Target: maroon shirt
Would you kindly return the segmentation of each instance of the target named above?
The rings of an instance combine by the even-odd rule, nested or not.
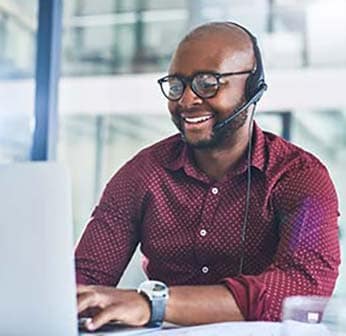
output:
[[[264,132],[255,124],[251,167],[252,173],[250,208],[246,233],[243,274],[238,275],[241,253],[241,231],[243,226],[246,190],[246,157],[236,170],[231,171],[220,181],[213,180],[195,166],[189,147],[181,140],[180,135],[173,136],[143,150],[117,172],[108,183],[76,250],[77,282],[86,284],[116,285],[139,242],[145,258],[145,270],[149,278],[163,281],[169,285],[203,285],[225,283],[233,295],[246,320],[279,320],[283,297],[294,295],[331,295],[336,281],[340,261],[337,224],[338,206],[336,193],[326,168],[312,155],[272,134]]]

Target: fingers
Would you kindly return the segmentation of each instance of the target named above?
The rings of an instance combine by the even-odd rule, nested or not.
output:
[[[96,307],[94,308],[86,308],[88,309],[81,311],[83,312],[78,313],[78,317],[81,318],[87,318],[95,316],[95,315],[103,309]]]
[[[93,318],[86,321],[86,326],[88,330],[95,330],[110,322],[118,319],[120,315],[121,310],[120,306],[115,305],[111,305],[102,310],[102,311],[93,317]]]
[[[77,290],[78,310],[78,314],[88,311],[92,308],[102,309],[85,325],[89,330],[94,330],[99,328],[112,320],[120,321],[125,324],[136,326],[143,325],[150,319],[150,308],[146,300],[134,290],[121,290],[109,287],[95,286],[88,286],[80,285]]]
[[[89,308],[104,308],[110,304],[110,299],[106,292],[105,294],[101,288],[94,287],[90,288],[90,287],[86,289],[83,289],[79,292],[77,296],[78,306],[78,313],[79,313]]]
[[[118,295],[116,295],[117,291],[116,289],[110,287],[96,286],[87,286],[81,285],[77,287],[78,314],[87,309],[92,308],[99,308],[103,309],[111,304],[116,300]]]
[[[78,300],[78,313],[80,313],[88,308],[99,307],[99,303],[97,300],[97,296],[92,293],[82,293],[84,294],[79,294],[78,297],[77,302]]]

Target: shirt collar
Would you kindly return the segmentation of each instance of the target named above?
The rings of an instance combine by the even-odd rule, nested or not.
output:
[[[264,171],[265,164],[266,160],[265,139],[263,132],[256,122],[254,122],[253,131],[253,144],[251,158],[251,166],[255,167],[261,171]],[[194,165],[192,157],[191,148],[187,144],[182,141],[184,146],[179,146],[181,152],[171,160],[167,161],[165,167],[173,171],[176,171],[182,168],[186,170],[191,170],[192,166]],[[240,166],[239,173],[246,169],[247,162],[246,157]]]
[[[178,149],[179,153],[178,153],[172,157],[167,160],[165,166],[169,169],[173,171],[176,171],[184,167],[186,163],[188,160],[188,151],[189,149],[186,143],[182,140],[181,141],[182,145],[178,147]]]

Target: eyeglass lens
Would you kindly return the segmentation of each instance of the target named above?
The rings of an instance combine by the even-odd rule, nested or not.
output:
[[[218,80],[214,74],[203,74],[198,74],[191,78],[191,87],[195,94],[202,98],[206,98],[210,97],[214,95],[218,89]],[[163,81],[161,81],[162,90],[167,98],[173,100],[177,100],[181,98],[184,92],[185,87],[185,83],[190,81],[184,79],[177,76],[169,76]]]

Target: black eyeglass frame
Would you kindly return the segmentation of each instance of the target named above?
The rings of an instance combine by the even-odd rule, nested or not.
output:
[[[179,74],[167,75],[157,80],[163,94],[168,100],[172,101],[176,101],[180,100],[184,93],[188,83],[193,92],[201,99],[207,99],[215,97],[219,90],[221,85],[225,83],[220,82],[220,79],[227,76],[232,76],[248,74],[252,74],[256,71],[253,69],[249,70],[234,72],[221,73],[211,72],[206,72],[208,71],[194,73],[192,76],[184,76]],[[198,75],[212,75],[215,77],[217,86],[215,91],[212,95],[202,96],[194,90],[192,83],[193,81]],[[183,89],[180,96],[174,99],[170,98],[165,92],[163,88],[163,83],[168,81],[171,78],[176,78],[181,81],[183,85]]]

